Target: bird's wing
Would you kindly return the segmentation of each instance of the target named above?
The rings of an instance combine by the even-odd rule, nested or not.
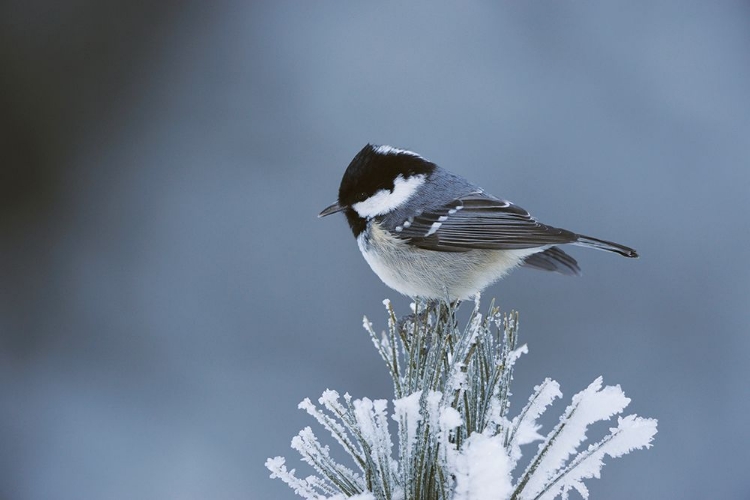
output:
[[[433,209],[426,210],[411,220],[396,228],[396,234],[417,247],[432,250],[450,252],[460,252],[475,249],[525,249],[576,241],[577,235],[569,231],[544,225],[534,220],[526,210],[507,201],[490,197],[481,192],[475,192]]]

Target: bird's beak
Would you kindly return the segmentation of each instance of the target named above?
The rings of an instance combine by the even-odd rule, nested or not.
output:
[[[320,218],[339,212],[345,209],[347,207],[341,205],[337,202],[329,206],[319,213],[318,217]]]

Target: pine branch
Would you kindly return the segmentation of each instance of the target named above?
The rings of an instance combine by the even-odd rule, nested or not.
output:
[[[427,500],[552,499],[576,489],[585,499],[589,494],[582,480],[599,476],[604,456],[616,457],[649,446],[656,432],[656,420],[632,416],[618,417],[618,426],[598,442],[579,452],[589,425],[619,415],[629,402],[618,386],[602,387],[601,377],[575,396],[558,423],[545,437],[539,434],[538,418],[561,395],[558,383],[548,378],[540,384],[516,418],[508,418],[514,365],[527,348],[517,346],[518,313],[502,315],[492,303],[486,316],[481,313],[478,297],[466,326],[460,329],[456,319],[456,305],[437,302],[412,304],[412,314],[399,319],[389,301],[385,301],[389,327],[378,335],[366,317],[362,322],[393,380],[394,394],[391,418],[397,422],[397,455],[393,455],[394,442],[388,428],[386,400],[354,399],[346,393],[343,404],[335,391],[326,391],[319,400],[325,412],[306,399],[299,405],[315,419],[347,453],[359,473],[335,461],[309,428],[303,429],[291,444],[318,475],[299,480],[279,456],[266,462],[272,477],[283,479],[298,495],[308,499]],[[522,454],[522,445],[541,440],[540,446],[524,472],[514,479],[514,469]]]

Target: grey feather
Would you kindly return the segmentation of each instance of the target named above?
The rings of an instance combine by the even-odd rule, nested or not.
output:
[[[522,265],[527,267],[554,272],[569,276],[581,276],[581,271],[576,260],[557,247],[551,247],[545,251],[533,254],[525,258]]]
[[[578,237],[575,233],[539,223],[524,209],[507,201],[491,197],[481,192],[475,192],[454,200],[437,208],[425,211],[413,218],[408,227],[403,227],[398,236],[405,239],[412,245],[429,250],[460,252],[476,249],[502,250],[534,248],[550,245],[575,242]]]

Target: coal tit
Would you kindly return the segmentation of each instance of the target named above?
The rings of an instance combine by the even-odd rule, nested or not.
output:
[[[525,209],[510,202],[485,193],[483,189],[425,159],[413,152],[388,146],[378,146],[367,144],[353,159],[344,173],[336,202],[322,211],[319,218],[343,211],[365,259],[373,270],[386,285],[407,296],[454,301],[470,298],[520,265],[571,275],[581,274],[577,262],[557,246],[568,243],[617,253],[626,257],[638,257],[636,251],[626,246],[538,223]]]

